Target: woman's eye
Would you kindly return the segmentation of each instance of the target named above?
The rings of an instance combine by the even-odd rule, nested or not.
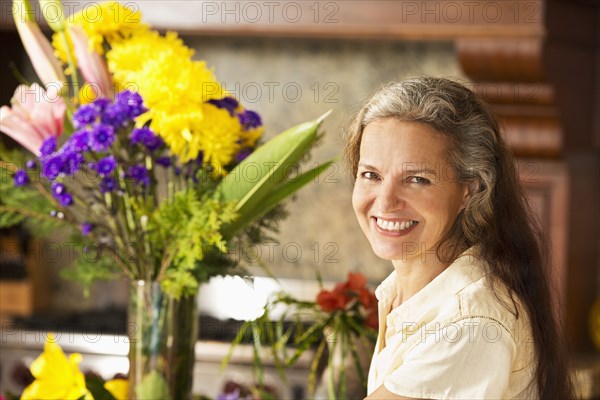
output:
[[[414,183],[422,185],[428,185],[432,182],[428,179],[423,177],[417,176],[412,176],[414,177],[410,177],[409,180],[410,183]]]
[[[369,180],[374,180],[378,178],[377,174],[373,172],[367,171],[360,173],[360,177]]]

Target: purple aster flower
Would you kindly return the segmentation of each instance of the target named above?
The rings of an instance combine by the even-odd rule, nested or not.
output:
[[[42,160],[42,175],[49,180],[52,181],[57,178],[63,169],[64,160],[61,154],[56,154],[48,157]]]
[[[105,177],[110,174],[114,171],[117,165],[116,158],[112,155],[108,156],[103,158],[98,161],[98,162],[91,164],[91,168],[97,172],[101,177]]]
[[[164,144],[164,140],[154,133],[150,128],[146,127],[141,128],[137,128],[132,131],[130,138],[132,144],[137,144],[141,143],[150,151],[155,151]]]
[[[29,169],[35,169],[37,166],[37,164],[35,160],[28,160],[25,165],[26,168]]]
[[[22,169],[18,169],[14,175],[14,185],[18,187],[26,185],[29,181],[29,179],[27,173]]]
[[[253,111],[249,110],[245,110],[237,115],[241,125],[247,130],[257,128],[262,126],[262,122],[261,118],[259,114]]]
[[[180,167],[175,167],[174,172],[176,176],[179,176],[181,174],[182,170],[182,168]]]
[[[63,158],[62,156],[63,164],[61,170],[61,172],[65,173],[66,175],[71,176],[78,170],[85,160],[82,154],[74,151],[67,150],[63,152]]]
[[[45,157],[49,155],[55,151],[57,147],[57,142],[56,137],[50,137],[45,140],[44,141],[40,149],[41,157]]]
[[[251,148],[247,147],[242,149],[236,154],[235,158],[237,162],[240,162],[247,158],[251,153],[252,155],[253,149]]]
[[[209,100],[208,103],[212,104],[218,107],[218,108],[225,109],[233,116],[235,111],[239,105],[238,101],[235,98],[231,97],[224,97],[226,98],[216,100],[214,99]]]
[[[126,90],[121,92],[116,95],[115,103],[125,107],[127,114],[129,119],[133,119],[147,111],[143,103],[142,97],[139,93]]]
[[[115,140],[115,132],[112,126],[100,123],[93,126],[91,133],[91,146],[92,150],[97,152],[102,151],[107,151]]]
[[[97,99],[92,103],[98,111],[99,115],[111,104],[112,104],[111,100],[107,98],[100,98],[98,99]]]
[[[232,392],[225,393],[221,393],[217,396],[217,400],[241,400],[240,397],[240,390],[239,388],[235,388]]]
[[[66,193],[66,188],[63,183],[58,182],[54,182],[51,186],[52,193],[57,200],[58,198]]]
[[[115,128],[119,128],[127,125],[130,119],[129,116],[129,111],[127,107],[121,104],[115,103],[107,106],[103,112],[101,118],[101,123],[109,125]]]
[[[148,186],[150,182],[147,169],[144,165],[133,165],[128,168],[126,176],[134,180],[138,184],[142,184]]]
[[[116,186],[116,181],[114,178],[110,177],[104,177],[100,183],[100,189],[102,193],[113,192]]]
[[[64,194],[57,198],[62,207],[67,207],[73,204],[73,199],[72,195],[68,193],[64,193]]]
[[[81,231],[84,236],[89,236],[93,227],[91,223],[87,222],[81,224]]]
[[[166,156],[164,157],[160,157],[156,158],[155,162],[160,165],[166,168],[171,166],[172,162],[171,158]]]
[[[143,141],[149,130],[146,126],[142,128],[137,128],[133,129],[130,135],[130,138],[131,144],[135,145],[140,143],[143,142]]]
[[[81,130],[74,132],[71,136],[67,141],[63,147],[71,150],[77,152],[84,152],[90,150],[90,132],[86,130]]]
[[[76,110],[73,116],[73,124],[75,128],[80,128],[85,126],[94,123],[100,115],[100,110],[95,104],[91,103],[91,104],[82,105]]]
[[[52,193],[55,199],[57,199],[63,207],[69,206],[73,203],[73,199],[72,195],[67,192],[65,185],[59,182],[54,182],[51,186]]]

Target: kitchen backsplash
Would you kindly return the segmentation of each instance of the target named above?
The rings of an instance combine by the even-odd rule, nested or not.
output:
[[[226,89],[238,96],[247,107],[256,109],[263,115],[269,137],[294,124],[316,117],[330,109],[334,111],[324,124],[325,137],[308,165],[329,159],[341,153],[343,127],[355,111],[370,94],[384,83],[410,76],[425,74],[463,79],[451,43],[427,43],[388,41],[316,40],[257,38],[213,38],[212,37],[185,37],[186,42],[197,49],[197,56],[207,60]],[[281,226],[278,245],[272,244],[261,249],[263,258],[278,277],[314,279],[316,265],[325,279],[344,279],[348,271],[360,271],[365,273],[373,283],[377,283],[391,272],[391,264],[374,256],[356,221],[351,205],[351,182],[344,169],[343,162],[339,161],[320,178],[318,182],[303,189],[294,201],[288,205],[289,216]],[[252,260],[252,252],[242,249],[235,254],[247,260]]]

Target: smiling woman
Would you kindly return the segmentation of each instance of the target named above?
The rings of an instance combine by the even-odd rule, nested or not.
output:
[[[394,270],[375,291],[379,304],[379,335],[369,374],[368,399],[440,398],[566,398],[573,398],[568,377],[566,356],[549,299],[551,291],[544,269],[546,255],[543,240],[522,193],[512,158],[500,135],[498,124],[486,106],[466,87],[450,80],[437,78],[416,78],[381,88],[361,109],[347,135],[346,158],[355,180],[352,202],[360,226],[376,255],[392,261]]]

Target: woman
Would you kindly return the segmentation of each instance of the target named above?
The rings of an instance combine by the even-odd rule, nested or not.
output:
[[[545,271],[545,254],[537,225],[533,222],[519,183],[513,160],[500,134],[498,124],[486,106],[467,88],[451,80],[425,77],[405,81],[380,89],[361,109],[347,137],[346,157],[355,180],[352,202],[360,226],[377,256],[393,261],[394,271],[376,290],[379,303],[379,336],[369,373],[368,399],[437,398],[471,399],[539,398],[572,399],[566,360],[551,302],[552,297]]]

